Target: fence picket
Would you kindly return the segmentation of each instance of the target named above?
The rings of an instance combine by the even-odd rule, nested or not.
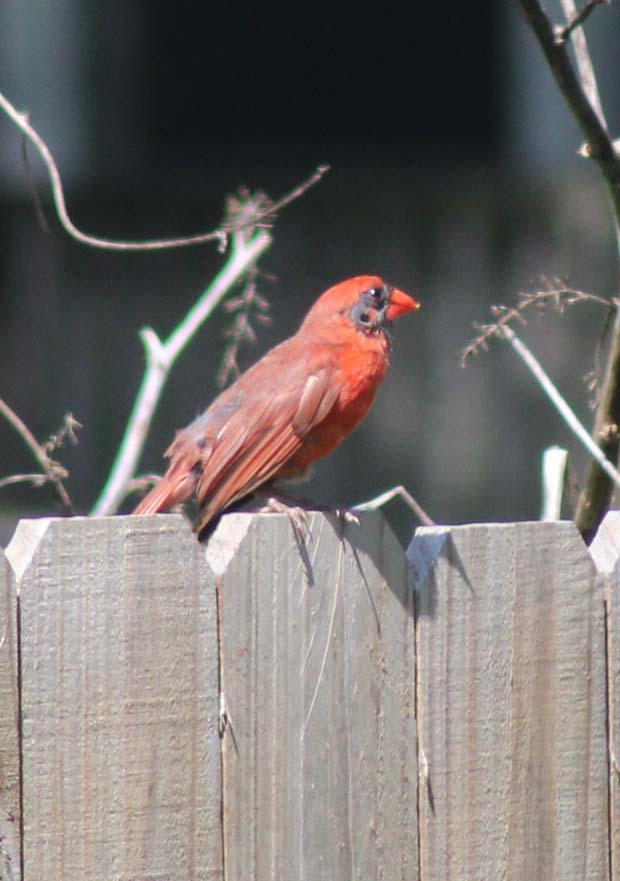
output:
[[[421,877],[426,881],[434,879],[588,879],[594,881],[609,878],[609,846],[607,804],[605,627],[602,589],[589,553],[572,523],[520,523],[419,530],[409,554],[423,577],[416,598],[420,747],[427,763],[428,777],[420,798]]]
[[[611,875],[614,881],[620,880],[620,511],[609,511],[605,517],[591,546],[592,555],[602,576],[606,607],[607,649],[606,656],[608,667],[607,685],[609,738],[609,771],[610,805],[609,820],[611,844],[610,851]]]
[[[22,521],[7,552],[18,579],[21,633],[24,877],[30,881],[110,881],[114,878],[221,881],[220,784],[217,684],[217,636],[213,588],[202,550],[181,516],[158,518],[117,518]]]
[[[343,540],[340,522],[314,513],[309,518],[308,558],[304,564],[286,516],[253,517],[241,514],[229,517],[222,528],[242,538],[234,555],[215,552],[222,611],[222,683],[232,728],[224,736],[224,816],[226,881],[336,881],[340,879],[414,881],[418,878],[417,851],[416,739],[414,709],[413,621],[406,560],[401,548],[379,513],[361,515],[359,526],[346,524]]]
[[[15,591],[3,550],[0,548],[0,778],[0,881],[19,881],[21,876],[20,807],[19,711],[18,673],[17,668],[17,615]]]
[[[0,567],[0,881],[20,881],[19,809],[23,805],[23,881],[149,881],[154,877],[175,881],[433,881],[549,879],[553,881],[620,881],[620,512],[609,514],[589,552],[571,523],[484,524],[418,530],[408,552],[416,591],[404,553],[380,513],[368,512],[355,525],[316,513],[308,516],[309,539],[299,548],[286,515],[231,514],[223,518],[206,545],[200,545],[181,516],[22,520]]]

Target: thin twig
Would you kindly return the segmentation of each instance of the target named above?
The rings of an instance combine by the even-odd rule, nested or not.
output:
[[[436,524],[404,486],[398,485],[365,502],[354,505],[352,509],[354,511],[375,510],[384,506],[397,497],[401,498],[405,503],[414,513],[419,520],[426,526],[435,526]]]
[[[118,452],[103,490],[92,511],[93,515],[106,515],[115,513],[126,493],[140,457],[164,385],[172,367],[178,356],[235,283],[258,259],[270,245],[271,239],[267,232],[262,231],[249,235],[242,231],[234,233],[229,259],[212,283],[167,339],[162,341],[152,328],[144,328],[140,333],[146,356],[146,365],[143,379]]]
[[[227,385],[230,379],[237,379],[241,372],[238,363],[238,355],[243,341],[252,343],[256,342],[256,333],[252,325],[252,318],[263,324],[270,322],[269,311],[269,302],[258,293],[257,286],[258,271],[255,265],[248,273],[242,294],[226,301],[224,305],[225,311],[235,314],[232,325],[224,332],[229,341],[225,348],[216,380],[218,387],[222,388]]]
[[[46,449],[46,445],[39,443],[23,421],[4,400],[0,399],[0,412],[19,434],[26,444],[54,487],[64,512],[68,514],[74,514],[74,509],[71,500],[62,482],[68,475],[65,469],[57,462],[50,458]]]
[[[501,305],[491,305],[491,312],[497,320],[493,323],[485,324],[474,322],[473,327],[480,332],[462,351],[460,357],[460,364],[464,367],[471,356],[479,354],[480,350],[487,351],[489,342],[492,337],[501,338],[501,328],[515,321],[523,325],[527,323],[523,313],[533,306],[541,307],[551,302],[559,312],[563,312],[565,306],[586,302],[593,302],[611,309],[614,304],[609,300],[593,294],[565,287],[555,287],[551,286],[547,289],[535,292],[519,293],[519,301],[515,307],[508,307]]]
[[[149,489],[161,480],[161,474],[147,473],[136,477],[129,481],[127,485],[127,495],[134,492],[143,491]]]
[[[22,140],[22,157],[26,170],[27,178],[36,215],[41,229],[45,234],[49,234],[49,227],[35,180],[32,171],[27,147],[28,143],[25,137]]]
[[[580,27],[585,22],[596,6],[604,4],[608,6],[612,0],[587,0],[581,10],[575,10],[572,14],[571,18],[566,26],[562,28],[558,28],[556,40],[561,43],[566,42],[575,28]]]
[[[0,489],[12,485],[27,482],[32,484],[33,486],[38,487],[43,485],[50,480],[49,475],[40,473],[32,473],[30,474],[18,474],[0,479]]]
[[[294,200],[319,181],[330,168],[326,165],[319,166],[307,180],[303,182],[279,200],[269,204],[249,222],[232,225],[223,224],[219,229],[197,235],[167,239],[144,241],[127,241],[113,240],[86,234],[75,226],[68,214],[61,177],[52,153],[42,138],[30,123],[28,114],[19,112],[0,91],[0,106],[36,149],[43,161],[48,171],[56,211],[61,224],[67,233],[76,240],[93,247],[122,251],[137,251],[158,250],[195,245],[217,240],[224,249],[229,235],[269,218],[274,218],[277,212]]]
[[[58,431],[50,436],[43,446],[45,451],[48,456],[57,449],[63,446],[67,439],[74,446],[78,444],[78,439],[75,431],[83,427],[81,423],[77,420],[70,411],[64,415],[63,423]]]
[[[570,429],[586,448],[613,482],[620,488],[620,473],[604,455],[556,387],[540,363],[529,349],[510,327],[503,325],[500,329],[501,335],[508,341],[515,351],[524,362]]]

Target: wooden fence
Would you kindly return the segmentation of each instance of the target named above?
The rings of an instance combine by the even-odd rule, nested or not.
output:
[[[364,514],[358,527],[313,513],[306,550],[298,548],[285,515],[226,515],[205,548],[180,516],[22,521],[0,565],[0,880],[5,881],[399,881],[541,881],[620,879],[620,564],[620,514],[610,514],[589,552],[570,523],[475,525],[419,530],[406,556],[380,514]]]

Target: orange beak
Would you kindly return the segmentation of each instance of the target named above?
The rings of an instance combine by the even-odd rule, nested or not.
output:
[[[411,311],[416,310],[420,308],[420,303],[402,291],[396,288],[392,288],[390,294],[389,304],[386,310],[385,314],[388,320],[392,321]]]

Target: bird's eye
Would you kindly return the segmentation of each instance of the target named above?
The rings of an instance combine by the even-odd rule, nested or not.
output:
[[[383,292],[381,288],[371,288],[368,292],[371,297],[376,301],[378,301],[382,299]]]
[[[367,290],[363,297],[354,304],[348,312],[355,324],[362,328],[374,328],[378,323],[378,319],[382,311],[369,296],[369,292]]]

